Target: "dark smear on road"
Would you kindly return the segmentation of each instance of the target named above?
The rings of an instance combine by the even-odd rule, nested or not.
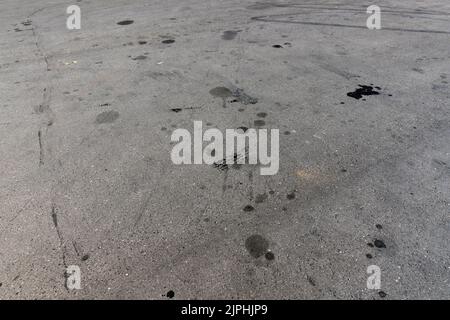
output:
[[[222,105],[223,108],[226,108],[226,100],[227,98],[232,96],[233,95],[230,89],[229,89],[225,87],[216,87],[212,89],[209,92],[211,95],[222,99],[223,102]]]
[[[132,20],[124,20],[117,23],[119,25],[129,25],[134,23],[134,21]]]
[[[223,87],[215,87],[209,91],[210,94],[216,97],[225,98],[230,97],[233,95],[231,91],[231,90],[227,89],[229,88]]]
[[[165,39],[167,40],[163,40],[162,43],[165,44],[171,44],[175,42],[175,40],[171,39]]]
[[[382,240],[376,239],[374,242],[375,247],[380,248],[386,248],[386,246],[384,242]]]
[[[260,235],[253,235],[248,238],[247,238],[245,242],[245,246],[249,253],[253,258],[258,258],[267,253],[269,245],[269,241]]]
[[[260,127],[265,125],[265,121],[261,120],[256,120],[255,119],[254,124],[256,127]]]
[[[96,118],[96,123],[101,124],[107,123],[111,123],[115,121],[119,118],[119,112],[115,111],[107,111],[100,113]]]
[[[263,112],[259,112],[261,113],[257,113],[257,116],[263,118],[265,118],[267,115],[267,113]]]
[[[254,207],[250,205],[246,205],[243,209],[243,211],[248,212],[254,211]]]
[[[348,92],[347,95],[348,96],[358,100],[362,98],[363,96],[378,95],[379,95],[379,92],[374,90],[374,88],[373,86],[361,85],[357,85],[360,87],[356,89],[356,90],[352,92]],[[374,87],[377,89],[380,87]]]
[[[293,193],[289,193],[287,196],[287,199],[290,200],[296,199],[295,198],[295,192],[291,192]]]
[[[275,257],[274,253],[271,252],[271,251],[267,251],[269,252],[266,252],[265,257],[267,260],[271,261],[275,259]]]
[[[239,31],[224,31],[222,37],[223,40],[232,40],[237,36],[238,32]]]

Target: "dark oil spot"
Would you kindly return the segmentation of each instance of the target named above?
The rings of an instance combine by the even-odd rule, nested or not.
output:
[[[384,242],[382,240],[376,239],[374,242],[375,247],[380,248],[386,248],[386,246]]]
[[[379,92],[375,91],[374,88],[375,87],[363,85],[357,85],[360,87],[356,89],[356,90],[352,92],[348,92],[347,95],[348,96],[358,100],[362,98],[363,96],[378,95],[379,95]]]
[[[274,45],[271,47],[276,48],[283,48],[283,46],[276,44],[278,45]]]
[[[255,119],[254,124],[256,127],[260,127],[265,125],[265,121],[263,120],[256,120]]]
[[[382,229],[382,225],[380,224],[376,224],[376,228],[380,230]]]
[[[347,169],[343,168],[342,167],[341,172],[345,173],[346,171],[347,173]]]
[[[265,118],[267,115],[267,113],[263,112],[259,112],[261,113],[257,113],[257,116],[263,118]]]
[[[238,32],[239,31],[224,31],[222,37],[223,40],[232,40],[237,36]]]
[[[379,295],[381,298],[385,298],[387,295],[384,291],[380,291],[379,294]]]
[[[373,247],[375,246],[371,243],[367,243],[367,244],[369,247]]]
[[[147,41],[138,41],[138,44],[141,45],[147,44]]]
[[[180,112],[183,110],[180,108],[173,108],[170,110],[176,113]]]
[[[274,253],[273,253],[270,251],[269,251],[265,253],[265,258],[270,261],[273,260],[274,260],[275,256]]]
[[[121,25],[129,25],[135,22],[132,20],[124,20],[119,22],[116,24]]]
[[[263,237],[260,235],[253,235],[248,238],[247,238],[245,242],[245,246],[250,255],[254,258],[258,258],[265,254],[268,250],[269,244],[268,240]]]
[[[170,299],[174,298],[175,294],[173,290],[171,290],[167,292],[166,296]]]
[[[224,87],[217,87],[212,89],[208,92],[213,96],[222,98],[226,98],[232,96],[232,93],[228,88]]]
[[[372,259],[374,257],[370,254],[366,254],[366,256],[368,259]]]
[[[265,201],[268,197],[266,193],[262,194],[260,194],[256,196],[255,201],[255,203],[261,203]]]
[[[119,118],[119,112],[115,111],[107,111],[100,113],[96,118],[96,123],[100,124],[107,123],[111,123],[115,121]]]
[[[286,194],[288,195],[286,196],[288,200],[292,200],[295,199],[296,195],[295,197],[295,192],[291,192],[293,193]]]
[[[165,44],[171,44],[175,42],[175,40],[171,39],[165,39],[167,40],[163,40],[162,43]]]
[[[88,260],[90,256],[88,255],[90,254],[87,254],[83,255],[84,256],[80,259],[83,261],[84,261]]]
[[[269,193],[271,195],[275,194],[275,191],[274,190],[270,190]]]
[[[250,205],[246,205],[243,209],[243,211],[248,212],[254,211],[254,207]]]
[[[292,133],[289,131],[284,131],[284,135],[289,135]]]

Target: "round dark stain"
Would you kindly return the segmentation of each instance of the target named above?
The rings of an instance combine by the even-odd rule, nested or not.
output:
[[[250,255],[254,258],[258,258],[265,254],[268,250],[269,244],[268,240],[263,237],[260,235],[253,235],[249,237],[248,237],[245,242],[245,246]]]
[[[269,251],[265,253],[265,258],[270,261],[273,260],[274,260],[275,256],[274,253],[273,253],[270,251]]]
[[[372,259],[374,257],[370,254],[366,254],[366,256],[368,259]]]
[[[265,118],[267,115],[267,113],[263,112],[259,112],[261,113],[257,113],[257,116],[263,118]]]
[[[163,40],[162,43],[165,44],[171,44],[175,42],[175,40],[171,39],[165,39],[167,40]]]
[[[129,25],[134,23],[134,21],[132,20],[124,20],[116,23],[119,25]]]
[[[265,125],[265,121],[263,120],[255,120],[254,123],[254,125],[258,127],[263,126]]]
[[[387,295],[384,291],[380,291],[379,294],[379,295],[381,298],[385,298]]]
[[[380,230],[382,229],[382,225],[380,224],[376,224],[376,228]]]
[[[222,37],[223,40],[232,40],[237,36],[238,32],[236,31],[224,31]]]
[[[288,200],[292,200],[295,199],[295,193],[293,192],[288,194],[286,195],[288,196],[286,196]]]
[[[382,240],[376,239],[374,242],[375,247],[380,248],[386,248],[386,246],[384,242]]]
[[[254,211],[254,207],[250,205],[246,205],[243,209],[243,211],[248,212]]]
[[[87,254],[83,255],[84,256],[80,259],[83,261],[84,261],[88,260],[90,256],[88,255],[90,254]]]
[[[166,296],[171,299],[174,298],[175,294],[173,290],[171,290],[167,292]]]
[[[289,131],[284,131],[284,135],[289,135],[292,133]]]
[[[107,123],[111,123],[115,121],[119,118],[119,112],[115,111],[107,111],[100,113],[96,118],[96,123],[101,124]]]
[[[228,88],[224,87],[216,87],[212,89],[208,92],[213,96],[222,98],[226,98],[232,96],[232,93]]]

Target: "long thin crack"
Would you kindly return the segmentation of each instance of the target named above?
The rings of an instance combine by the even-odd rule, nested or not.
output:
[[[62,258],[63,264],[67,269],[66,256],[66,247],[64,243],[64,240],[59,227],[58,222],[58,218],[56,209],[54,205],[52,205],[51,215],[54,226],[59,240],[60,246],[60,248],[62,252]]]
[[[46,81],[47,85],[44,87],[42,95],[42,101],[37,108],[36,112],[45,116],[44,124],[41,124],[38,132],[39,152],[39,166],[44,165],[44,136],[47,132],[46,129],[44,133],[44,128],[49,127],[53,124],[54,120],[54,115],[52,109],[50,108],[51,96],[51,88],[50,81],[46,75]],[[46,8],[42,8],[35,11],[27,17],[27,20],[22,24],[31,26],[31,30],[35,41],[34,42],[37,50],[39,54],[42,58],[45,63],[45,68],[47,72],[51,71],[49,62],[49,58],[43,49],[40,42],[40,38],[38,34],[36,25],[32,21],[31,17],[37,13],[45,9]]]

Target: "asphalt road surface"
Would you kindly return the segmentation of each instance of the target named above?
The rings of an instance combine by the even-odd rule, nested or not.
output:
[[[0,299],[450,299],[450,3],[446,0],[408,1],[393,0],[372,2],[381,8],[381,30],[368,30],[366,6],[352,0],[308,1],[192,0],[124,1],[1,0],[0,11]],[[261,175],[259,164],[230,165],[225,168],[208,164],[176,165],[171,160],[171,133],[176,129],[193,130],[193,121],[202,121],[204,128],[232,129],[237,127],[279,129],[279,172],[274,175]],[[81,29],[70,30],[66,27],[68,5],[81,7]],[[381,271],[381,288],[367,288],[368,267],[374,265]],[[78,266],[81,278],[80,290],[67,286],[68,266]]]

